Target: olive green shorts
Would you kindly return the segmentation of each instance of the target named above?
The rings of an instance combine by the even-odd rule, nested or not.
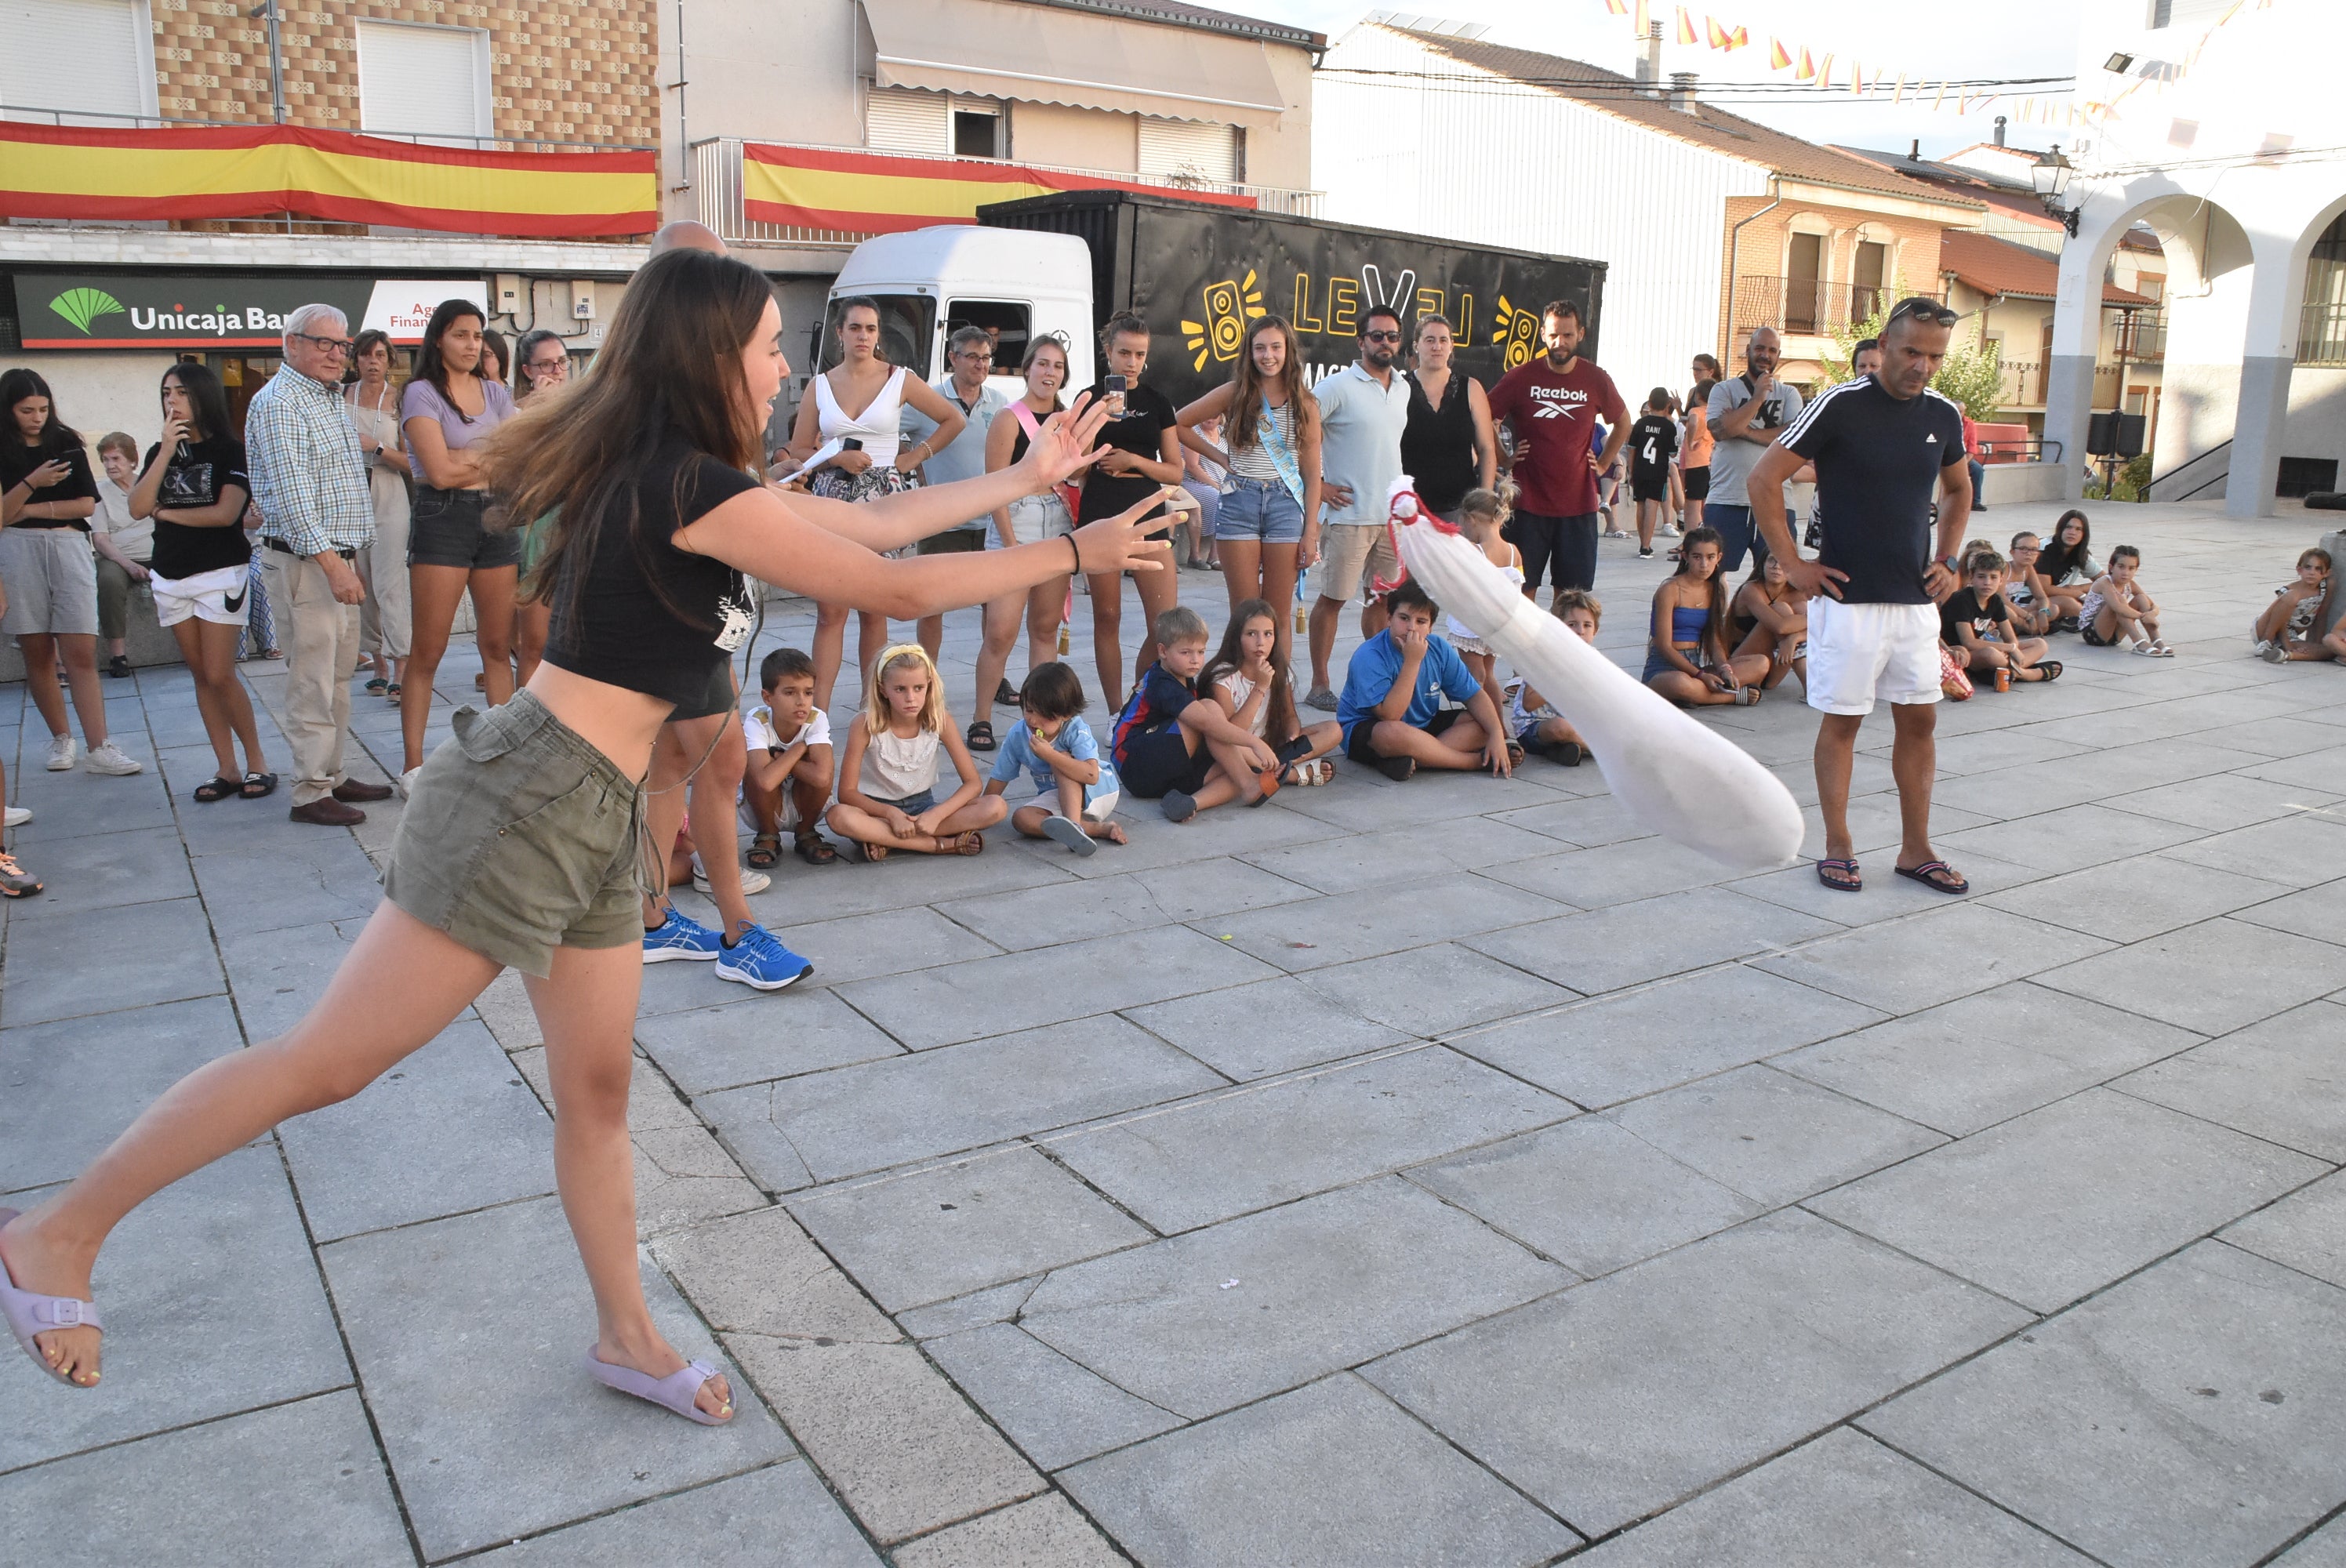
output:
[[[607,757],[556,719],[526,688],[488,713],[467,706],[453,715],[454,736],[431,753],[415,779],[383,875],[385,895],[403,911],[493,961],[540,978],[548,976],[555,948],[609,949],[638,943],[642,939],[637,850],[638,788]]]

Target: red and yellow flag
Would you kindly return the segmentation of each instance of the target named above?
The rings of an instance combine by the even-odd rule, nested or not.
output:
[[[1798,68],[1795,74],[1797,78],[1803,80],[1814,79],[1818,74],[1817,67],[1808,48],[1804,45],[1800,51]]]
[[[1606,8],[1611,15],[1623,15],[1629,14],[1627,0],[1606,0]]]
[[[112,128],[0,124],[0,216],[143,221],[266,217],[285,213],[318,220],[380,224],[444,232],[556,238],[604,238],[645,234],[658,226],[656,154],[650,150],[543,154],[426,146],[344,132],[286,126]]]
[[[1076,189],[1126,189],[1245,209],[1256,209],[1256,199],[1040,169],[990,161],[921,158],[744,143],[742,170],[744,214],[750,220],[865,234],[903,231],[943,224],[974,224],[978,206]]]
[[[1677,42],[1682,46],[1691,46],[1700,42],[1700,36],[1687,8],[1682,5],[1676,7],[1677,24]]]
[[[1792,64],[1792,58],[1780,42],[1772,36],[1770,40],[1770,69],[1774,70],[1783,70]]]

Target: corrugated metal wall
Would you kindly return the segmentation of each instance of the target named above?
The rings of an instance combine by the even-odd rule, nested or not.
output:
[[[1684,389],[1692,353],[1717,348],[1726,198],[1765,193],[1767,170],[1671,138],[1551,94],[1479,74],[1382,27],[1362,24],[1332,46],[1314,83],[1314,179],[1327,193],[1331,219],[1456,239],[1608,261],[1598,357],[1633,407],[1653,385]]]

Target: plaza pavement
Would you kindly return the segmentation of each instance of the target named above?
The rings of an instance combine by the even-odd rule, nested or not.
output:
[[[2246,624],[2321,525],[2157,506],[2098,509],[2096,545],[2138,543],[2181,657],[2154,661],[2060,639],[2066,680],[1941,709],[1936,842],[1976,889],[1953,901],[1894,879],[1886,716],[1867,726],[1852,810],[1867,891],[1827,892],[1808,867],[1737,877],[1633,827],[1593,766],[1389,783],[1346,764],[1335,784],[1175,826],[1128,802],[1131,845],[1083,860],[994,831],[981,858],[781,869],[754,906],[818,972],[786,993],[759,996],[683,963],[646,971],[635,1103],[646,1281],[668,1334],[734,1369],[740,1417],[710,1431],[597,1388],[576,1368],[594,1320],[553,1191],[542,1045],[511,977],[408,1064],[347,1105],[281,1127],[135,1213],[100,1263],[107,1380],[77,1393],[0,1354],[0,1563],[521,1563],[841,1565],[1506,1564],[2326,1564],[2346,1561],[2346,670],[2249,657]],[[6,909],[0,1023],[0,1189],[19,1204],[71,1174],[178,1074],[283,1027],[313,999],[371,907],[396,803],[355,833],[289,825],[284,802],[192,804],[210,764],[183,670],[107,683],[117,738],[158,769],[131,780],[43,772],[41,725],[8,687],[0,745],[35,821],[14,837],[50,891]],[[1810,800],[1813,718],[1791,693],[1707,717]],[[1635,668],[1655,564],[1606,543],[1604,646]],[[396,762],[396,714],[357,699],[369,776]],[[973,616],[953,617],[950,695],[966,703]],[[1980,520],[1998,542],[2054,509],[2012,506]],[[782,603],[764,636],[803,643],[811,616]],[[1187,575],[1184,596],[1220,623],[1219,580]],[[442,690],[471,697],[462,647]]]

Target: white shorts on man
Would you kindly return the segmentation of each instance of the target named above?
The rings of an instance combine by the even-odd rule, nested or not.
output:
[[[1858,716],[1870,714],[1878,699],[1902,706],[1941,701],[1938,610],[1932,603],[1847,603],[1821,594],[1810,600],[1805,697],[1810,708],[1830,714]]]

